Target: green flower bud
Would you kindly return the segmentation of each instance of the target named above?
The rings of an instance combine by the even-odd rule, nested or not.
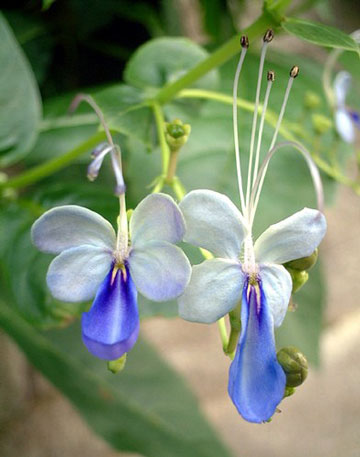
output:
[[[277,354],[277,358],[279,363],[282,367],[286,375],[286,386],[292,388],[296,387],[302,384],[305,380],[307,376],[308,372],[308,365],[307,360],[303,354],[294,346],[289,346],[281,349]],[[292,395],[291,390],[288,390],[288,392],[285,391],[286,396]]]
[[[295,389],[294,387],[286,386],[285,389],[284,393],[284,397],[282,398],[286,398],[293,395],[295,393]]]
[[[310,256],[297,259],[291,261],[284,264],[285,268],[289,268],[291,269],[300,271],[309,270],[314,266],[317,260],[318,256],[318,249],[316,248],[315,250]]]
[[[317,134],[321,135],[325,133],[330,129],[332,125],[332,121],[328,118],[325,116],[321,114],[313,114],[312,117],[312,121],[314,129]]]
[[[123,356],[116,360],[108,361],[107,366],[109,371],[110,371],[114,374],[116,374],[124,369],[127,357],[127,353],[126,352]]]
[[[287,267],[287,271],[290,273],[292,280],[293,285],[292,289],[292,293],[294,293],[298,291],[308,280],[309,276],[308,272],[295,270]]]
[[[15,189],[8,187],[10,188],[6,188],[2,191],[1,195],[4,200],[10,201],[14,201],[17,199],[18,195],[17,191]]]
[[[318,107],[321,103],[321,100],[319,96],[315,93],[311,91],[307,91],[305,94],[304,104],[306,108],[310,109],[314,109]]]
[[[171,150],[174,151],[179,150],[187,141],[191,131],[191,126],[188,124],[183,124],[181,120],[177,119],[170,123],[165,123],[165,134],[166,140]]]
[[[2,172],[0,172],[0,184],[3,184],[7,182],[8,180],[8,175],[6,173]]]

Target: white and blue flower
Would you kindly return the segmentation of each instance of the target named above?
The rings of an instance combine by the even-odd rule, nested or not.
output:
[[[335,123],[337,131],[343,140],[349,143],[353,143],[355,140],[355,128],[360,129],[360,113],[351,109],[346,106],[346,98],[351,87],[352,77],[347,71],[341,71],[336,76],[334,82],[335,110]]]
[[[47,275],[47,284],[54,297],[64,302],[85,302],[95,298],[89,311],[82,315],[82,332],[84,344],[93,355],[106,360],[118,359],[132,348],[137,339],[139,330],[139,317],[137,305],[137,292],[151,300],[160,302],[176,298],[182,294],[189,281],[191,269],[187,256],[174,244],[182,240],[185,230],[184,219],[177,205],[172,198],[164,194],[152,194],[145,198],[133,212],[129,225],[130,244],[127,223],[119,224],[119,229],[117,234],[110,223],[98,214],[84,207],[70,205],[53,208],[42,215],[32,226],[32,238],[35,245],[40,251],[58,255],[50,264]]]
[[[210,190],[193,190],[179,203],[187,224],[184,241],[205,249],[215,256],[192,268],[191,280],[183,295],[178,299],[179,313],[186,320],[203,323],[213,323],[229,313],[239,313],[241,332],[237,343],[235,357],[230,366],[228,390],[232,401],[243,418],[251,422],[260,423],[270,419],[285,394],[286,376],[277,359],[274,334],[274,329],[282,324],[287,310],[292,291],[292,280],[283,263],[311,255],[323,238],[326,230],[325,216],[318,210],[306,208],[270,227],[254,242],[252,230],[257,207],[269,162],[274,153],[283,146],[294,146],[306,159],[315,186],[319,209],[323,208],[323,194],[319,173],[309,153],[302,145],[291,142],[275,145],[292,84],[299,73],[299,68],[295,66],[290,71],[290,76],[272,141],[260,166],[261,141],[268,101],[275,74],[269,70],[267,77],[267,85],[259,127],[257,144],[255,150],[255,138],[263,68],[269,33],[265,35],[261,53],[251,136],[246,192],[243,188],[239,148],[237,117],[237,89],[239,77],[249,42],[245,36],[241,39],[242,50],[235,76],[233,95],[233,120],[236,164],[241,210],[237,208],[227,196]],[[237,339],[238,329],[233,334]]]
[[[325,217],[317,210],[305,208],[286,219],[270,227],[253,243],[252,236],[245,218],[227,196],[208,190],[196,190],[189,193],[180,204],[187,226],[184,240],[212,252],[216,257],[193,267],[190,282],[184,293],[178,300],[180,316],[190,321],[212,324],[231,311],[240,303],[242,329],[235,358],[230,366],[229,393],[240,414],[247,420],[253,422],[262,422],[270,418],[284,395],[285,383],[285,374],[277,361],[274,337],[274,329],[282,324],[288,307],[292,289],[291,276],[282,265],[289,261],[310,255],[320,243],[326,231]]]

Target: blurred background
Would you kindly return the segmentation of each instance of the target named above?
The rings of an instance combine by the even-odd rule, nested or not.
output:
[[[163,317],[153,317],[142,322],[142,333],[158,350],[162,357],[188,381],[196,396],[205,415],[236,456],[306,457],[358,457],[360,453],[360,370],[359,357],[360,337],[360,285],[358,269],[360,246],[360,197],[344,186],[340,186],[327,208],[328,233],[321,249],[326,288],[318,353],[314,358],[308,379],[295,396],[281,403],[281,411],[270,424],[258,426],[244,422],[238,415],[226,393],[228,361],[223,355],[216,326],[190,324],[179,319],[169,320]],[[33,69],[47,111],[51,112],[54,103],[65,95],[56,110],[64,109],[74,93],[105,87],[122,79],[126,62],[138,47],[151,38],[166,36],[186,36],[211,52],[253,21],[261,12],[262,2],[246,0],[162,0],[155,1],[106,0],[47,0],[49,1],[0,2],[4,14]],[[110,457],[130,455],[112,450],[104,441],[93,433],[70,403],[33,368],[11,340],[4,333],[0,334],[0,456],[5,457],[56,457],[95,456]],[[353,0],[307,0],[291,2],[290,11],[316,21],[335,26],[349,33],[358,28],[360,23],[360,2]],[[299,56],[315,60],[322,66],[328,51],[280,33],[274,42],[274,49],[287,58],[289,68]],[[11,175],[21,171],[23,164],[16,164],[5,169]],[[350,175],[355,171],[354,162],[350,160],[346,166]],[[85,128],[73,137],[85,137],[91,129]],[[41,150],[38,156],[28,159],[27,165],[41,157]]]

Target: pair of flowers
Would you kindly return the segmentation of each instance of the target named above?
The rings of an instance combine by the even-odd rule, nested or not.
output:
[[[87,301],[95,297],[91,309],[82,316],[82,331],[84,344],[93,355],[108,360],[117,359],[132,348],[136,341],[139,329],[139,316],[137,306],[137,291],[153,301],[165,301],[179,297],[179,313],[184,319],[211,324],[242,302],[241,316],[242,330],[235,358],[230,367],[229,393],[242,416],[249,421],[260,422],[269,418],[283,397],[285,385],[285,375],[276,358],[274,328],[281,324],[285,316],[292,289],[291,277],[282,264],[291,260],[310,255],[319,244],[326,230],[325,218],[318,210],[305,209],[269,228],[259,237],[254,246],[256,262],[246,266],[245,247],[251,238],[245,218],[227,196],[208,190],[195,190],[186,195],[178,206],[170,196],[163,194],[153,194],[146,197],[133,212],[129,225],[131,243],[123,245],[128,236],[120,230],[117,236],[111,224],[97,213],[79,206],[63,206],[49,210],[36,221],[32,229],[33,242],[41,251],[57,255],[50,265],[47,276],[47,285],[55,298],[69,302]],[[182,240],[207,249],[217,257],[192,268],[185,254],[174,244]]]

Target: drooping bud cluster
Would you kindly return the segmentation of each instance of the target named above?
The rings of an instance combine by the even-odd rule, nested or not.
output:
[[[292,279],[293,285],[292,293],[297,292],[308,280],[309,276],[308,272],[315,264],[317,260],[318,256],[318,249],[315,250],[310,256],[301,258],[285,263],[284,266],[290,274]]]
[[[282,367],[286,375],[286,386],[292,388],[297,387],[303,383],[307,377],[308,371],[308,363],[306,357],[296,347],[292,346],[282,348],[277,354],[278,361]]]

